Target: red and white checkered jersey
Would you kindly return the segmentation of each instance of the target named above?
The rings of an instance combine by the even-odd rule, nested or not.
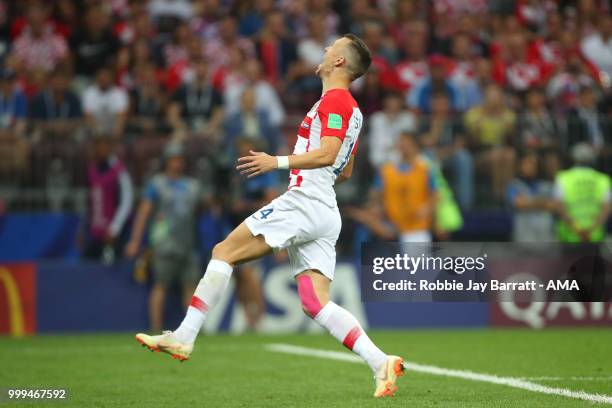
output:
[[[314,169],[291,169],[288,190],[297,190],[308,196],[319,200],[331,207],[337,206],[335,192],[333,186],[337,177],[348,163],[351,155],[356,153],[359,134],[362,126],[363,116],[356,102],[348,90],[344,89],[330,89],[314,104],[300,125],[293,154],[301,154],[320,148],[322,137],[336,137],[343,141],[335,161],[331,166]]]

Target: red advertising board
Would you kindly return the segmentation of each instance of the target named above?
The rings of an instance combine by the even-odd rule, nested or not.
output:
[[[515,292],[507,291],[490,303],[490,326],[519,326],[535,328],[541,328],[553,326],[612,326],[612,302],[579,302],[567,297],[558,298],[558,292],[541,289],[534,292]],[[528,258],[515,259],[511,262],[495,261],[490,263],[490,277],[506,282],[530,280],[545,284],[550,281],[567,276],[563,271],[571,271],[571,267],[574,263],[562,257],[547,259]]]
[[[612,302],[529,302],[497,302],[491,303],[490,320],[491,326],[519,326],[537,328],[560,326],[612,326]]]
[[[34,263],[15,263],[13,264],[0,264],[0,335],[8,334],[15,336],[20,336],[28,334],[33,334],[36,330],[36,268]]]

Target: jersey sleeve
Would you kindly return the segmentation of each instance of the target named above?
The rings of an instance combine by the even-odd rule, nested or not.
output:
[[[318,108],[317,113],[321,122],[321,137],[328,136],[337,137],[343,141],[352,115],[352,108],[348,102],[341,97],[335,95],[331,95],[323,98]]]
[[[351,152],[351,155],[356,155],[358,148],[359,142],[358,138],[355,142],[355,143]]]

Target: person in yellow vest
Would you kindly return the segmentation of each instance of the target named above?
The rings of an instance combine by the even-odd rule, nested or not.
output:
[[[421,156],[419,144],[413,135],[409,133],[402,133],[398,141],[398,149],[400,156],[400,163],[388,163],[381,166],[375,185],[376,190],[388,218],[398,232],[401,242],[432,242],[432,237],[431,231],[434,225],[435,210],[438,197],[438,186],[434,167]]]
[[[585,143],[579,143],[574,146],[571,151],[574,164],[572,168],[559,172],[556,177],[555,186],[555,195],[558,202],[559,218],[557,229],[559,240],[565,243],[594,242],[602,242],[605,237],[605,225],[610,214],[610,180],[609,176],[590,167],[595,163],[596,153],[590,145]]]

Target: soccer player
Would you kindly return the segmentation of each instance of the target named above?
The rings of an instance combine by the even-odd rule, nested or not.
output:
[[[278,169],[290,169],[290,181],[288,191],[251,215],[213,249],[212,258],[195,292],[185,318],[177,330],[154,336],[138,333],[135,338],[150,349],[166,352],[176,359],[187,360],[192,352],[195,339],[210,309],[215,306],[226,287],[236,265],[259,258],[276,250],[287,249],[304,311],[346,347],[361,356],[374,372],[376,385],[374,397],[393,396],[397,389],[396,380],[404,371],[403,358],[384,354],[370,339],[352,314],[329,299],[329,288],[334,276],[335,260],[335,245],[341,229],[341,221],[333,186],[351,176],[363,116],[348,89],[351,82],[364,74],[371,63],[371,54],[362,40],[348,33],[326,48],[324,57],[316,72],[322,81],[323,94],[307,114],[299,127],[296,145],[291,156],[274,156],[252,151],[250,156],[239,158],[237,169],[249,178]]]

